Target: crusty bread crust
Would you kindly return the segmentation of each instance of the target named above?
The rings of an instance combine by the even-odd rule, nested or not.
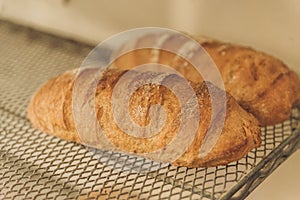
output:
[[[206,50],[213,59],[218,67],[222,75],[226,90],[237,100],[242,107],[253,114],[259,121],[263,125],[273,125],[284,121],[288,119],[291,113],[292,106],[300,101],[300,81],[296,73],[292,71],[281,61],[271,56],[261,52],[256,51],[251,48],[222,43],[220,42],[208,42],[202,44]]]
[[[241,46],[208,39],[203,39],[199,37],[193,37],[200,42],[203,47],[215,63],[220,72],[226,89],[237,101],[243,108],[254,115],[258,120],[262,126],[273,125],[284,121],[288,119],[291,112],[292,106],[300,101],[300,80],[296,73],[292,71],[281,61],[271,56],[248,47]],[[123,69],[129,69],[146,63],[157,62],[174,68],[188,79],[194,82],[202,82],[203,79],[194,67],[186,60],[172,53],[162,50],[157,53],[158,50],[148,49],[136,49],[120,57],[113,63],[113,67]],[[135,44],[137,48],[145,43],[154,43],[159,40],[160,36],[152,35],[148,35],[139,39]],[[170,39],[166,40],[157,47],[162,49],[170,47],[175,48],[174,38],[170,37]],[[201,53],[198,54],[198,59],[202,59]],[[122,50],[127,49],[126,44],[122,48]],[[178,47],[179,51],[184,45]],[[201,70],[206,70],[205,67]],[[153,51],[156,51],[154,55]]]
[[[106,71],[97,86],[95,101],[95,107],[97,115],[97,119],[108,140],[124,152],[133,153],[139,155],[159,149],[164,148],[171,140],[175,135],[180,125],[180,105],[175,95],[167,88],[161,85],[151,84],[145,85],[134,92],[130,99],[129,108],[130,116],[134,122],[142,126],[146,126],[149,122],[149,108],[155,104],[160,104],[165,110],[167,118],[163,127],[159,133],[147,138],[136,138],[125,133],[119,128],[115,122],[111,111],[112,107],[111,102],[112,93],[115,85],[125,71],[111,69]],[[181,156],[171,164],[179,166],[194,167],[206,167],[226,164],[240,159],[252,149],[259,146],[261,142],[261,131],[257,120],[250,114],[241,108],[231,95],[227,93],[225,122],[220,136],[212,150],[203,157],[199,158],[199,151],[209,127],[211,116],[211,101],[207,83],[203,82],[198,84],[190,83],[197,97],[201,116],[196,134],[191,144]],[[76,76],[76,71],[72,70],[64,73],[46,82],[33,96],[28,107],[28,116],[34,127],[47,133],[63,139],[82,143],[82,142],[76,130],[74,120],[74,114],[72,108],[72,93]],[[210,84],[211,92],[217,95],[221,90]],[[141,108],[139,113],[135,112],[137,107]],[[86,73],[94,73],[92,70]]]

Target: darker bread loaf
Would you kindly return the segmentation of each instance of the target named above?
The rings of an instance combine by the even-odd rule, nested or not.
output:
[[[149,109],[151,105],[160,104],[165,110],[167,117],[163,127],[159,133],[147,138],[140,138],[134,137],[123,132],[116,124],[112,115],[111,108],[111,99],[113,90],[116,84],[126,71],[122,71],[114,69],[111,69],[104,72],[103,76],[98,83],[95,95],[95,107],[97,115],[97,119],[107,138],[112,143],[122,151],[139,155],[159,149],[164,148],[171,140],[175,135],[179,127],[180,106],[175,94],[163,85],[149,84],[141,87],[134,92],[130,98],[129,107],[130,116],[134,122],[144,127],[149,121]],[[192,88],[195,92],[199,106],[201,116],[196,134],[191,143],[182,155],[170,164],[179,166],[196,167],[207,167],[225,164],[240,159],[252,149],[259,146],[261,142],[260,136],[261,132],[258,122],[253,116],[241,108],[231,95],[227,94],[226,105],[226,113],[224,125],[220,136],[215,145],[208,154],[203,157],[199,158],[199,151],[208,130],[211,116],[211,101],[208,86],[213,94],[218,94],[221,90],[209,83],[202,82],[197,84],[191,83]],[[75,128],[74,117],[74,110],[72,108],[72,92],[76,75],[76,71],[72,70],[64,73],[48,81],[35,93],[30,102],[28,109],[28,116],[34,127],[47,133],[63,139],[82,143],[81,139]],[[93,69],[88,69],[85,73],[94,73]],[[137,108],[141,109],[139,113],[135,112]],[[86,94],[88,99],[93,94]],[[146,72],[141,76],[148,76]]]
[[[239,103],[242,107],[252,113],[260,121],[262,125],[273,125],[288,119],[291,113],[292,106],[300,101],[300,81],[295,72],[291,70],[281,61],[271,56],[261,52],[256,51],[250,48],[230,44],[226,44],[219,42],[208,42],[202,44],[203,46],[219,67],[221,73],[225,84],[226,89]]]
[[[273,125],[284,121],[289,118],[292,106],[300,101],[300,81],[296,73],[291,70],[281,61],[271,56],[253,49],[252,48],[199,38],[194,38],[198,40],[217,66],[221,75],[226,89],[237,101],[243,108],[254,115],[259,121],[261,125]],[[174,68],[181,73],[188,79],[194,82],[201,82],[203,79],[191,64],[179,56],[163,50],[152,49],[139,49],[140,46],[152,44],[158,44],[155,48],[162,49],[168,49],[166,48],[178,49],[178,53],[185,48],[185,43],[180,44],[180,39],[173,38],[175,36],[166,37],[166,35],[153,35],[149,34],[138,39],[134,44],[135,50],[123,55],[114,62],[114,67],[125,69],[130,69],[139,65],[152,62],[156,63],[160,63]],[[122,51],[132,48],[132,44],[126,45],[122,46]],[[204,57],[199,56],[199,60]]]

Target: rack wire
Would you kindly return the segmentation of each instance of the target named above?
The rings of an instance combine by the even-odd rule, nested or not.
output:
[[[0,21],[0,165],[0,199],[243,199],[288,157],[300,147],[300,112],[299,108],[294,108],[290,119],[281,124],[273,126],[263,127],[262,145],[240,160],[227,165],[210,168],[193,168],[166,166],[159,166],[150,160],[118,153],[93,149],[74,143],[64,141],[41,132],[32,128],[26,116],[26,107],[32,94],[46,80],[65,71],[79,66],[88,53],[92,50],[91,46],[37,31],[5,21]]]

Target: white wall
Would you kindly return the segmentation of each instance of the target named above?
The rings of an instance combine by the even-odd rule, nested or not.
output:
[[[135,27],[152,26],[167,27],[190,32],[196,34],[206,35],[211,37],[239,43],[246,44],[267,52],[280,58],[299,73],[300,73],[300,42],[300,1],[294,0],[263,0],[246,0],[244,1],[232,0],[118,0],[5,0],[0,0],[0,17],[12,20],[47,31],[78,39],[79,38],[93,43],[97,43],[115,33]]]

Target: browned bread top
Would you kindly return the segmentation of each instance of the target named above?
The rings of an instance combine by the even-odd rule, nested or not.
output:
[[[219,42],[208,42],[202,44],[206,50],[213,59],[221,72],[226,89],[239,103],[245,109],[250,112],[259,120],[262,125],[273,125],[284,121],[289,118],[291,112],[292,106],[300,101],[300,82],[299,78],[294,71],[290,70],[283,62],[271,56],[261,52],[253,50],[252,48],[245,47]]]
[[[175,137],[181,123],[187,123],[180,121],[181,111],[181,107],[174,93],[169,89],[163,85],[151,84],[147,84],[137,89],[130,98],[129,107],[129,112],[131,119],[141,127],[146,126],[150,121],[151,106],[157,104],[161,105],[164,109],[166,113],[166,119],[162,129],[155,135],[148,137],[137,138],[126,133],[115,123],[112,111],[112,105],[111,100],[114,88],[118,81],[126,71],[116,70],[111,69],[104,72],[103,76],[98,83],[96,89],[94,106],[98,122],[108,140],[121,151],[140,155],[160,149],[162,149],[169,144],[171,140]],[[211,115],[211,101],[210,94],[217,95],[222,91],[211,84],[203,82],[195,84],[191,82],[190,84],[195,92],[199,107],[200,119],[198,128],[192,142],[180,157],[172,162],[173,165],[192,167],[203,167],[214,166],[231,162],[240,159],[249,151],[254,148],[259,146],[261,142],[260,133],[260,128],[256,119],[250,114],[243,110],[230,94],[227,93],[225,122],[220,136],[212,150],[203,157],[199,157],[199,152],[210,125]],[[28,116],[34,127],[47,133],[64,139],[83,143],[75,127],[74,118],[74,110],[79,108],[72,108],[72,92],[74,88],[74,83],[76,79],[76,69],[62,74],[46,82],[33,96],[28,108]],[[143,73],[137,77],[137,80],[152,75],[148,73]],[[86,94],[86,103],[92,98],[94,94]],[[86,73],[95,73],[94,69],[88,69]],[[85,123],[89,123],[90,119],[84,119]],[[223,112],[219,109],[220,118]],[[176,75],[170,78],[176,80]]]
[[[253,114],[259,121],[261,125],[273,125],[284,121],[289,118],[292,106],[300,101],[300,81],[298,76],[281,61],[267,54],[260,52],[248,47],[210,40],[205,40],[195,37],[213,60],[220,71],[226,90],[235,98],[242,107]],[[143,48],[132,51],[118,58],[114,63],[114,67],[124,69],[129,69],[146,63],[157,62],[174,68],[188,79],[194,82],[202,82],[203,80],[198,71],[186,60],[175,54],[165,50],[147,49]],[[168,49],[178,49],[178,53],[184,48],[185,44],[178,41],[174,37],[170,37],[155,48]],[[137,48],[146,44],[155,44],[163,36],[152,35],[148,35],[138,39],[135,44]],[[196,52],[193,59],[203,60],[203,54]],[[201,62],[209,68],[211,64],[206,64],[205,59]],[[127,49],[126,43],[121,50]],[[206,70],[204,67],[202,70]]]

